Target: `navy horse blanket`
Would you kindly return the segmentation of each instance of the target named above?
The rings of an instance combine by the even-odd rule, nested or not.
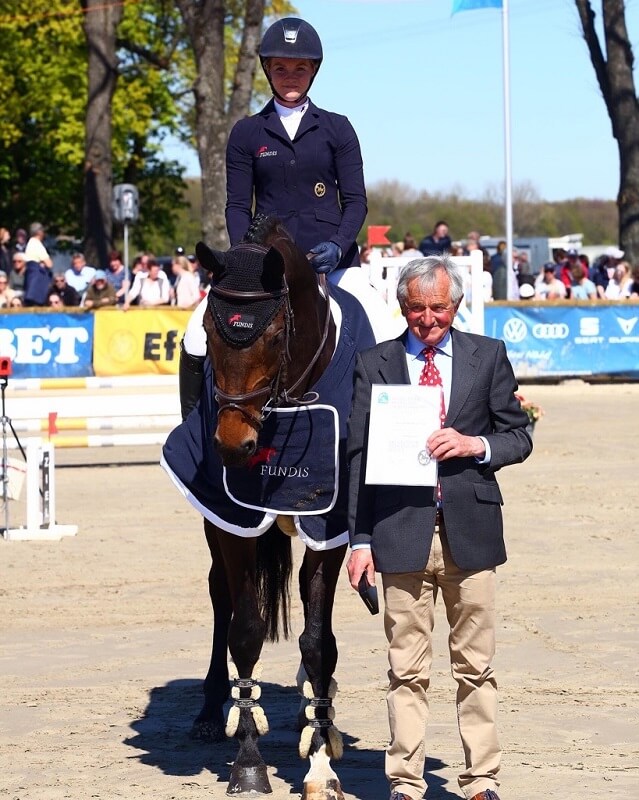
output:
[[[261,535],[271,526],[278,514],[291,515],[301,539],[314,550],[328,549],[347,542],[347,507],[346,430],[352,397],[353,372],[357,353],[375,344],[372,328],[359,301],[339,287],[328,284],[332,315],[337,327],[336,347],[329,365],[313,389],[318,401],[299,407],[275,409],[266,419],[258,437],[257,450],[246,467],[225,469],[213,446],[213,437],[217,424],[217,405],[213,395],[212,369],[208,358],[205,363],[203,396],[187,418],[170,433],[163,448],[161,464],[184,496],[207,519],[225,531],[248,537]]]

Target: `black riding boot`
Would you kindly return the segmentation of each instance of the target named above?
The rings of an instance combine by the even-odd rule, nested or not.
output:
[[[200,399],[203,383],[203,369],[205,357],[195,356],[190,354],[185,350],[183,340],[180,349],[179,376],[179,386],[180,402],[182,419],[185,420]]]

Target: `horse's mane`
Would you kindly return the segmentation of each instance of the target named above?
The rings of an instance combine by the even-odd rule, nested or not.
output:
[[[310,267],[306,254],[298,246],[279,218],[275,216],[269,216],[257,213],[241,242],[249,244],[256,244],[267,247],[275,247],[282,255],[286,264],[286,274],[290,277],[294,272],[298,277],[305,276],[304,280],[316,287],[317,283],[316,273]]]
[[[290,236],[278,218],[261,214],[257,214],[253,220],[243,239],[243,242],[264,245],[268,243],[272,243],[271,240],[276,237],[292,241]]]

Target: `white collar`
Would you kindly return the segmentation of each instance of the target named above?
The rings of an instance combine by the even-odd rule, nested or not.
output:
[[[291,117],[296,115],[300,117],[306,112],[309,102],[308,97],[302,105],[291,108],[283,105],[274,97],[274,102],[275,108],[280,118],[284,117],[285,118]]]

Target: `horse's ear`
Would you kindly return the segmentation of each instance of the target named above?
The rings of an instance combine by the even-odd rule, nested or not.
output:
[[[263,258],[262,282],[263,286],[266,291],[273,291],[282,288],[285,271],[285,265],[283,257],[279,250],[271,246]]]
[[[219,281],[224,273],[226,268],[226,255],[224,252],[213,250],[207,246],[204,242],[198,242],[195,249],[197,259],[204,269],[211,273],[215,282]]]

